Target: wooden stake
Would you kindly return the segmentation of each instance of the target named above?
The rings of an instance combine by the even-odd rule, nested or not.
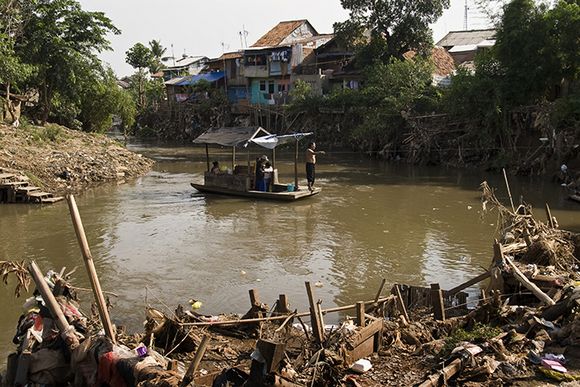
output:
[[[179,386],[180,387],[185,387],[189,385],[194,379],[194,375],[197,370],[207,348],[208,344],[210,340],[210,335],[204,335],[192,361],[185,374]]]
[[[397,284],[395,287],[397,302],[399,309],[401,313],[404,317],[407,322],[410,322],[410,320],[401,294],[399,285]]]
[[[549,227],[553,228],[555,227],[554,220],[552,216],[550,208],[548,204],[549,203],[545,203],[545,209],[547,217]]]
[[[206,161],[207,165],[207,172],[210,172],[211,169],[210,168],[209,150],[208,144],[205,144]]]
[[[507,264],[511,267],[514,277],[525,287],[529,290],[539,299],[544,303],[548,305],[555,305],[555,302],[546,294],[541,290],[533,283],[527,279],[523,273],[517,268],[510,258],[506,256],[505,259]]]
[[[288,306],[287,296],[284,294],[280,294],[279,297],[276,309],[276,313],[279,314],[286,314],[290,313]]]
[[[365,317],[364,302],[360,301],[356,303],[356,311],[357,325],[361,327],[365,327]]]
[[[32,261],[29,267],[29,271],[47,307],[54,318],[61,333],[61,336],[71,350],[75,349],[79,344],[79,342],[74,329],[68,322],[65,317],[60,306],[50,289],[42,273],[35,262],[36,261]]]
[[[296,139],[295,144],[295,153],[294,162],[295,182],[295,189],[297,192],[298,188],[298,149],[299,151],[298,142],[299,144],[298,139]]]
[[[445,321],[445,313],[443,299],[443,294],[439,284],[437,283],[435,284],[431,284],[431,299],[434,312],[434,316],[435,320]]]
[[[507,175],[504,167],[502,170],[507,190],[511,205],[512,209],[512,211],[515,215],[515,209],[512,196],[511,194],[510,187],[508,182]]]
[[[378,301],[386,283],[386,279],[382,279],[381,285],[380,286],[375,297],[374,303],[368,308],[367,308],[366,312],[368,313],[378,307]]]
[[[314,300],[312,288],[310,282],[306,281],[305,284],[307,291],[308,298],[310,307],[311,325],[312,325],[313,333],[317,341],[320,345],[324,340],[324,333],[323,328],[321,322],[319,318],[318,307]]]
[[[256,289],[251,289],[250,288],[249,293],[251,304],[252,307],[256,306],[259,307],[261,306],[261,302],[260,304],[258,293]]]
[[[67,196],[67,200],[73,224],[89,276],[95,299],[99,312],[100,318],[106,334],[113,344],[116,344],[115,334],[113,328],[109,315],[109,313],[97,274],[81,220],[74,196],[72,194]]]

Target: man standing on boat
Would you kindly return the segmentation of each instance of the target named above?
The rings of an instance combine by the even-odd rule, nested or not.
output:
[[[308,189],[313,193],[314,187],[315,178],[315,174],[316,154],[325,154],[325,151],[315,151],[316,147],[315,142],[310,142],[307,150],[306,151],[306,172],[308,185]]]

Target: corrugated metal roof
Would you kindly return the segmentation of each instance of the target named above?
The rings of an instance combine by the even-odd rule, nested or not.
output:
[[[203,144],[215,144],[225,146],[233,146],[244,145],[257,136],[269,135],[271,134],[261,127],[255,126],[257,127],[227,127],[210,129],[195,139],[192,143]]]
[[[166,85],[174,85],[182,81],[182,80],[187,77],[175,77],[177,78],[173,78],[163,83]]]
[[[475,45],[484,40],[489,39],[493,39],[496,33],[495,29],[486,29],[482,30],[454,31],[450,32],[438,42],[435,45],[443,47],[448,47],[460,45]]]
[[[193,85],[197,83],[202,80],[212,83],[222,79],[225,75],[223,71],[218,71],[214,72],[195,75],[192,75],[184,77],[179,81],[173,84],[179,86],[184,86]]]
[[[251,47],[269,47],[276,46],[282,43],[283,40],[289,36],[292,32],[305,23],[310,23],[305,19],[302,20],[286,21],[281,22],[269,31],[254,43]]]

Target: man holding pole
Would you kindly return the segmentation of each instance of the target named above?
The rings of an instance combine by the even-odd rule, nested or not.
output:
[[[313,193],[314,187],[315,178],[315,174],[316,154],[325,154],[325,151],[315,151],[316,147],[315,142],[310,142],[307,150],[306,151],[306,173],[309,191]]]

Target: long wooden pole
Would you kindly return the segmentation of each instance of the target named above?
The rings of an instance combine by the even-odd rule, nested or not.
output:
[[[298,190],[299,186],[298,185],[298,139],[296,139],[295,144],[295,148],[294,167],[295,177],[295,181],[294,186],[295,184],[295,190]]]
[[[283,315],[279,316],[267,317],[259,318],[245,319],[217,321],[200,322],[192,323],[180,323],[179,326],[201,326],[224,325],[228,325],[245,324],[258,322],[271,321],[276,321],[285,320],[288,316]],[[357,305],[355,304],[343,306],[326,309],[321,311],[324,314],[354,309]],[[294,314],[292,315],[296,317],[302,317],[309,316],[312,314],[309,312],[303,312]],[[382,303],[394,298],[391,296],[382,298],[377,301],[378,303]],[[376,301],[372,300],[373,301],[366,301],[364,305],[371,305]]]
[[[74,327],[70,326],[63,313],[61,308],[56,299],[51,291],[35,261],[31,261],[29,268],[29,271],[47,307],[56,321],[56,323],[61,333],[61,336],[65,341],[71,350],[76,348],[79,344],[78,338],[75,336]]]
[[[512,211],[515,215],[515,209],[512,196],[511,193],[510,187],[508,181],[507,175],[504,167],[502,170],[507,190],[511,205],[512,209]]]
[[[115,335],[101,286],[96,271],[93,260],[86,237],[81,218],[73,194],[67,196],[67,200],[73,224],[88,273],[95,299],[99,312],[100,318],[107,336],[115,345],[116,341]]]
[[[211,171],[210,170],[210,164],[209,153],[209,149],[208,144],[205,144],[206,161],[207,167],[207,172]]]
[[[236,158],[236,149],[234,145],[232,148],[232,174],[234,169],[235,168]]]

